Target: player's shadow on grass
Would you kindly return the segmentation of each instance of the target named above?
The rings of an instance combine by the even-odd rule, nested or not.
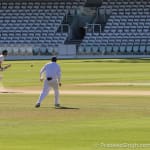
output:
[[[69,107],[61,106],[54,109],[73,109],[77,110],[81,108]]]
[[[41,107],[39,108],[44,108],[42,109],[47,108],[60,109],[67,109],[70,110],[68,109],[72,110],[74,109],[75,110],[79,110],[81,108],[73,107],[68,107],[64,106],[56,107],[50,107],[46,106],[48,107]]]

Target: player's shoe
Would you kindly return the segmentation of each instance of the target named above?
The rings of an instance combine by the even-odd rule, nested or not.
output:
[[[40,106],[40,103],[38,103],[34,106],[37,108],[41,107]]]
[[[58,109],[56,108],[61,108],[60,104],[55,104],[55,108]]]

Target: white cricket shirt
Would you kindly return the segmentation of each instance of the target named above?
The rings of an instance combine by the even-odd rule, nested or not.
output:
[[[47,64],[41,69],[40,74],[41,77],[44,72],[46,76],[46,78],[51,77],[53,79],[58,79],[59,83],[60,82],[61,76],[61,70],[59,65],[55,62],[52,62]]]
[[[4,61],[4,56],[2,55],[0,55],[0,62]]]

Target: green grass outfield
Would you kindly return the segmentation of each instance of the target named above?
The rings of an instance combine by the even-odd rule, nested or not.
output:
[[[0,150],[83,150],[128,150],[132,149],[143,150],[149,150],[150,148],[150,97],[149,95],[145,96],[141,95],[136,96],[136,94],[130,95],[94,95],[78,94],[74,95],[64,94],[61,95],[61,101],[62,105],[71,109],[53,109],[53,95],[49,95],[43,102],[41,107],[37,110],[34,106],[39,94],[7,93],[0,93]],[[146,59],[116,60],[110,60],[93,59],[89,60],[60,60],[59,63],[61,65],[63,74],[61,90],[100,91],[104,90],[121,91],[126,91],[126,90],[135,92],[148,91],[150,90],[150,60]],[[39,81],[39,71],[44,64],[49,61],[16,61],[10,62],[6,61],[5,63],[11,63],[12,67],[3,73],[3,79],[0,85],[6,88],[30,90],[41,90],[42,85]],[[101,83],[124,83],[120,85],[110,84],[106,85]],[[83,85],[88,83],[90,85]],[[110,145],[112,144],[119,144],[117,145]]]
[[[148,82],[150,85],[150,70],[149,63],[150,65],[150,60],[146,59],[133,59],[125,60],[127,59],[119,60],[120,59],[110,60],[108,59],[104,60],[102,59],[88,60],[84,59],[86,60],[61,60],[57,62],[61,65],[62,71],[62,80],[63,88],[66,89],[71,89],[69,88],[78,89],[92,89],[90,88],[96,89],[94,88],[100,89],[104,88],[105,89],[109,88],[109,86],[98,86],[100,87],[94,86],[90,86],[91,87],[86,86],[80,86],[77,84],[88,83],[107,83],[111,82],[128,83],[143,83],[147,84]],[[41,89],[41,84],[39,81],[39,72],[41,68],[44,64],[48,62],[49,61],[13,61],[11,62],[4,62],[7,63],[11,63],[12,67],[8,70],[3,73],[4,78],[3,79],[3,85],[6,87],[13,87],[13,88],[17,87],[21,88],[22,87],[30,87]],[[150,89],[150,86],[139,86],[135,86],[129,85],[127,89],[137,88],[135,89]],[[117,85],[118,89],[127,88],[125,87],[127,86],[118,86]],[[110,89],[115,88],[117,87],[112,85]]]

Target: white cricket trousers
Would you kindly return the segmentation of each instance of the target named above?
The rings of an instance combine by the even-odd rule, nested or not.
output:
[[[47,78],[44,82],[44,86],[39,98],[37,102],[37,103],[41,103],[44,99],[49,93],[49,92],[51,89],[52,87],[54,91],[54,93],[55,97],[54,95],[54,101],[55,105],[58,104],[59,104],[59,90],[58,81],[56,80],[52,80],[48,81]]]

